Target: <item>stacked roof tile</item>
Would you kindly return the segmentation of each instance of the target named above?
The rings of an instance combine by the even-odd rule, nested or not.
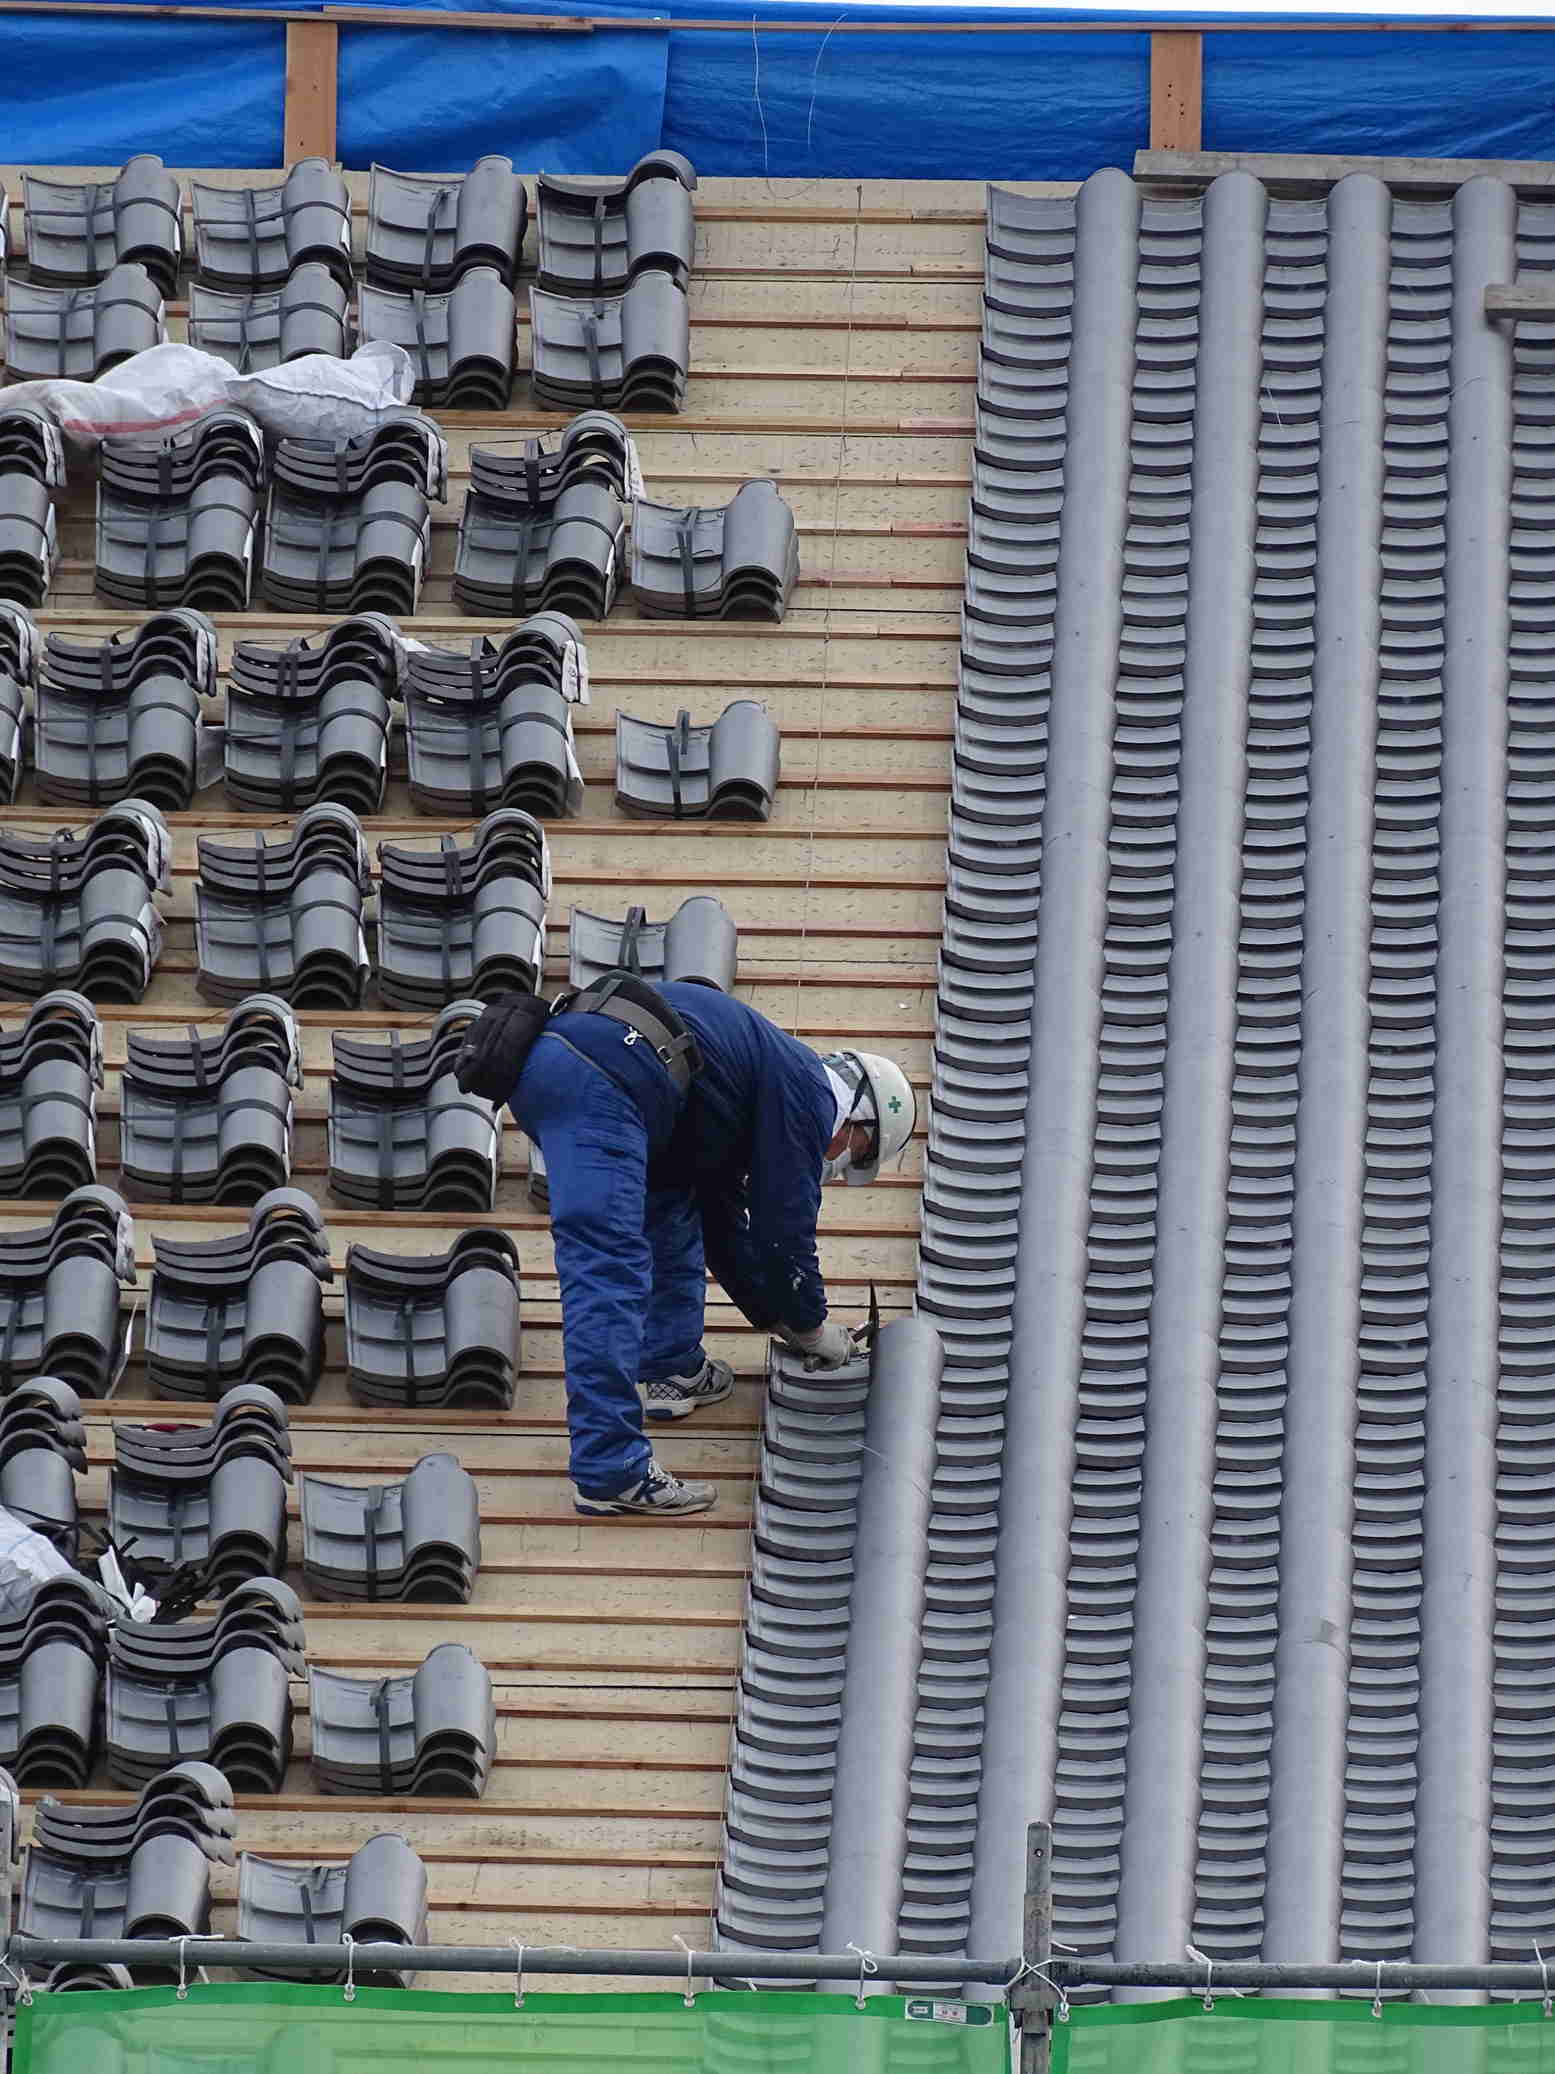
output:
[[[354,439],[288,438],[278,445],[267,512],[263,582],[267,601],[275,608],[332,612],[412,614],[419,598],[430,539],[430,501],[446,491],[446,444],[436,426],[419,411],[389,413],[370,434]]]
[[[698,180],[690,162],[677,152],[658,151],[641,158],[623,180],[608,182],[541,175],[537,181],[539,286],[554,293],[597,295],[615,292],[645,270],[662,270],[684,285],[690,274],[694,241],[694,215],[691,197]]]
[[[638,499],[632,505],[631,585],[635,602],[646,617],[782,620],[799,573],[798,539],[793,512],[771,480],[744,483],[726,507],[680,508]]]
[[[13,377],[24,380],[63,378],[92,382],[132,356],[165,341],[164,295],[144,266],[126,262],[116,266],[92,286],[50,286],[38,281],[7,281],[5,297],[6,368]]]
[[[613,604],[623,571],[627,514],[614,488],[600,475],[587,473],[567,481],[547,507],[534,512],[470,490],[461,515],[454,580],[455,601],[467,612],[497,617],[552,610],[587,619],[604,619]]]
[[[24,761],[24,729],[28,692],[35,686],[39,643],[32,615],[25,605],[0,597],[0,799],[15,799]],[[0,590],[5,589],[5,576],[0,573]]]
[[[330,1190],[340,1200],[379,1210],[492,1211],[501,1159],[501,1122],[492,1104],[459,1088],[453,1069],[465,1035],[484,1005],[478,1000],[457,1000],[439,1013],[427,1037],[407,1040],[394,1030],[385,1045],[334,1034],[328,1137]]]
[[[324,497],[301,492],[276,482],[267,502],[262,586],[266,603],[274,610],[307,613],[413,615],[419,600],[430,540],[430,509],[424,490],[393,478],[373,481],[354,495]]]
[[[298,1030],[289,1008],[278,996],[250,995],[229,1013],[220,1032],[204,1035],[193,1029],[173,1036],[134,1030],[127,1032],[127,1059],[121,1073],[120,1166],[125,1186],[139,1199],[149,1201],[252,1203],[290,1178],[294,1089],[302,1085]]]
[[[79,1536],[75,1476],[85,1469],[85,1434],[79,1395],[68,1385],[54,1377],[41,1375],[16,1384],[0,1404],[0,1505],[44,1536],[69,1562],[76,1560]]]
[[[100,451],[96,522],[96,589],[117,603],[155,608],[177,606],[232,611],[247,609],[253,580],[255,535],[265,468],[264,440],[256,423],[236,408],[207,412],[187,430],[150,444],[119,434],[104,440]]]
[[[0,599],[13,600],[20,607],[40,605],[46,596],[58,555],[58,532],[52,493],[65,486],[66,470],[62,436],[52,419],[33,406],[0,404]],[[11,702],[7,686],[0,698],[0,714],[9,725]],[[0,640],[0,672],[11,670]],[[6,759],[13,768],[16,759],[13,748]]]
[[[401,1481],[375,1486],[344,1485],[305,1475],[300,1484],[304,1575],[312,1588],[329,1596],[376,1601],[468,1602],[480,1558],[479,1503],[475,1482],[450,1453],[424,1455]]]
[[[146,1377],[153,1389],[171,1396],[214,1399],[237,1384],[259,1383],[289,1404],[307,1400],[316,1386],[324,1356],[323,1284],[333,1279],[327,1238],[316,1203],[298,1190],[274,1190],[253,1206],[247,1230],[208,1240],[176,1241],[157,1234],[145,1340]]]
[[[275,1393],[258,1384],[239,1384],[221,1395],[211,1423],[204,1427],[116,1424],[109,1496],[108,1529],[116,1545],[132,1556],[139,1573],[175,1572],[188,1563],[203,1574],[209,1595],[222,1599],[252,1579],[279,1576],[286,1564],[286,1486],[291,1480],[291,1442],[285,1403]]]
[[[527,196],[508,159],[488,154],[479,159],[468,175],[457,177],[400,173],[376,164],[371,170],[365,259],[367,281],[380,286],[442,294],[473,269],[491,268],[509,285],[516,271],[527,219]]]
[[[32,281],[68,285],[99,282],[121,263],[144,266],[165,298],[174,293],[183,254],[181,194],[178,182],[155,154],[141,154],[131,158],[111,183],[62,181],[33,174],[23,174],[28,269]]]
[[[298,638],[280,648],[247,641],[235,644],[227,693],[224,767],[225,791],[234,804],[257,811],[288,813],[326,799],[365,815],[381,808],[387,770],[390,703],[398,675],[398,632],[393,622],[376,613],[339,620],[314,641]]]
[[[347,289],[351,282],[351,235],[349,199],[345,178],[321,157],[309,157],[291,164],[282,181],[266,186],[225,187],[193,181],[190,188],[196,264],[203,283],[236,293],[282,288],[300,267],[322,265]]]
[[[517,1249],[505,1230],[475,1228],[461,1232],[443,1256],[406,1256],[353,1245],[348,1249],[345,1279],[345,1315],[350,1391],[359,1403],[417,1408],[508,1408],[520,1357],[520,1281]]]
[[[573,745],[572,706],[587,698],[586,660],[578,626],[566,613],[546,611],[523,623],[498,644],[479,636],[465,651],[418,647],[408,653],[404,695],[411,795],[418,810],[447,817],[510,806],[545,819],[579,812],[584,792]]]
[[[382,842],[379,847],[378,991],[386,1006],[406,1010],[436,1010],[463,996],[486,1001],[506,992],[535,990],[543,968],[546,903],[550,884],[549,849],[542,825],[518,809],[504,809],[481,820],[467,846],[444,834],[435,850]]]
[[[513,448],[472,445],[469,456],[471,494],[518,517],[549,511],[562,491],[588,476],[608,484],[623,502],[628,498],[634,474],[633,444],[621,419],[606,411],[583,411],[556,435],[523,440]]]
[[[62,1201],[49,1224],[0,1235],[0,1396],[25,1380],[44,1375],[54,1376],[84,1397],[104,1397],[123,1370],[128,1353],[128,1320],[121,1322],[119,1290],[134,1280],[134,1227],[125,1204],[115,1192],[96,1184],[76,1189]]]
[[[496,1748],[495,1711],[490,1674],[463,1644],[445,1643],[433,1649],[415,1673],[400,1676],[358,1678],[309,1666],[314,1775],[323,1792],[477,1798],[483,1793]]]
[[[239,1859],[237,1935],[240,1940],[260,1944],[429,1943],[426,1865],[404,1837],[396,1833],[380,1833],[369,1838],[345,1862],[293,1863],[244,1852]],[[249,1969],[263,1978],[304,1980],[313,1983],[332,1978],[315,1968],[281,1964]],[[407,1987],[412,1976],[397,1968],[393,1971],[354,1971],[353,1978],[360,1986]]]
[[[289,1586],[274,1577],[256,1577],[234,1586],[210,1619],[169,1623],[115,1622],[109,1630],[105,1699],[105,1759],[109,1776],[122,1786],[149,1786],[172,1764],[190,1760],[211,1763],[237,1792],[278,1793],[292,1749],[291,1679],[306,1675],[301,1604]]]
[[[63,830],[44,839],[0,832],[0,989],[26,997],[47,993],[63,981],[98,1003],[137,1001],[144,992],[161,949],[163,924],[153,896],[168,884],[172,853],[170,833],[154,803],[129,798],[106,810],[78,836]]]
[[[236,1826],[231,1785],[215,1767],[195,1759],[175,1764],[144,1785],[134,1807],[63,1804],[45,1796],[36,1809],[15,1925],[20,1934],[50,1939],[117,1938],[163,1939],[206,1934],[209,1927],[212,1863],[233,1864]],[[151,1985],[175,1976],[136,1967],[136,1984]]]
[[[63,1196],[96,1180],[95,1126],[97,1093],[103,1082],[101,1036],[96,1012],[83,996],[63,989],[40,997],[17,1030],[0,1035],[0,1189],[8,1196],[30,1199]]]
[[[619,710],[616,717],[616,804],[626,813],[651,817],[768,820],[777,791],[780,735],[765,706],[750,699],[732,701],[713,724],[693,726],[685,710],[670,724],[646,722]]]
[[[88,1783],[98,1747],[102,1671],[106,1656],[108,1619],[103,1598],[85,1578],[72,1572],[42,1581],[22,1614],[0,1624],[0,1758],[22,1788],[80,1789]]]
[[[569,985],[581,988],[615,970],[635,971],[650,981],[696,981],[732,993],[737,969],[737,930],[732,916],[715,895],[689,895],[666,922],[649,923],[644,907],[632,906],[620,922],[574,907],[570,912],[568,945]]]
[[[50,804],[102,804],[134,794],[167,811],[187,809],[196,787],[202,734],[201,701],[216,689],[217,630],[203,612],[182,607],[151,617],[131,632],[100,641],[81,641],[51,632],[44,643],[36,696],[33,759],[39,798]]]
[[[409,353],[414,371],[413,397],[418,403],[447,409],[506,410],[512,387],[516,337],[516,305],[510,284],[494,266],[481,266],[465,272],[446,292],[432,295],[418,289],[401,294],[364,284],[357,303],[362,341],[391,341]]]
[[[189,289],[188,337],[191,345],[226,361],[239,375],[261,372],[315,352],[345,358],[352,336],[348,286],[322,261],[297,265],[280,287],[260,292],[229,292],[195,283]]]
[[[671,273],[653,268],[636,275],[619,294],[574,296],[530,290],[533,391],[536,403],[545,408],[573,411],[585,409],[679,411],[685,400],[690,354],[689,302],[685,287]]]
[[[273,992],[299,1007],[356,1008],[369,972],[361,905],[371,886],[369,858],[360,827],[350,808],[318,802],[296,818],[286,839],[270,845],[257,833],[250,845],[199,837],[196,894],[197,987],[208,1000],[237,1002],[254,992]]]

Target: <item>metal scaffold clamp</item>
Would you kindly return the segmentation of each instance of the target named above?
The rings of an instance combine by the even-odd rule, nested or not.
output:
[[[689,1945],[679,1934],[673,1934],[673,1940],[686,1953],[686,1981],[683,1993],[684,2007],[691,2008],[695,2006],[696,1996],[692,1986],[694,1953]]]

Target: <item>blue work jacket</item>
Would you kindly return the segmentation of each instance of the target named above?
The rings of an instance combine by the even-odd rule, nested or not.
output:
[[[602,1067],[632,1096],[648,1131],[649,1188],[685,1190],[694,1196],[700,1213],[707,1266],[732,1300],[756,1328],[813,1329],[827,1314],[816,1243],[823,1163],[837,1113],[831,1086],[816,1054],[741,1001],[705,985],[676,982],[658,988],[695,1035],[704,1062],[683,1099],[646,1045],[623,1046],[621,1024],[596,1014],[563,1013],[551,1027]]]
[[[650,1185],[690,1188],[700,1208],[708,1267],[734,1303],[759,1330],[783,1324],[805,1331],[823,1322],[827,1308],[816,1243],[824,1158],[835,1127],[836,1100],[817,1054],[744,1003],[708,986],[675,981],[660,989],[695,1035],[704,1060],[665,1149],[650,1164]]]
[[[649,1140],[649,1188],[681,1188],[697,1199],[707,1263],[738,1309],[763,1333],[785,1324],[807,1333],[825,1317],[825,1292],[815,1246],[815,1223],[821,1212],[821,1171],[839,1107],[816,1053],[730,994],[680,980],[657,987],[695,1036],[704,1062],[683,1098],[647,1045],[622,1044],[622,1027],[610,1017],[566,1011],[551,1023],[555,1032],[606,1071],[638,1105]]]

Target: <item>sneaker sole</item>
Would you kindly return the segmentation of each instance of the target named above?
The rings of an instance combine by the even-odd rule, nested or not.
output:
[[[669,1518],[689,1516],[712,1509],[717,1500],[711,1498],[684,1504],[634,1505],[612,1500],[592,1500],[575,1496],[574,1508],[577,1515],[589,1518],[610,1517]]]
[[[710,1391],[700,1392],[676,1404],[655,1408],[645,1405],[644,1415],[647,1419],[662,1422],[681,1420],[703,1407],[722,1402],[732,1395],[735,1379],[731,1376],[723,1387]]]

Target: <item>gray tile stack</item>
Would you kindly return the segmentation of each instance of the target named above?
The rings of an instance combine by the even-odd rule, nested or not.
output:
[[[120,1076],[120,1166],[123,1185],[140,1201],[253,1203],[290,1179],[294,1091],[303,1085],[300,1036],[290,1009],[277,995],[252,994],[230,1011],[220,1031],[206,1036],[194,1028],[175,1036],[133,1029],[126,1033],[126,1060]]]
[[[175,1571],[188,1564],[203,1572],[210,1596],[224,1597],[252,1579],[281,1575],[286,1558],[286,1486],[292,1481],[290,1432],[284,1400],[259,1384],[240,1384],[223,1393],[210,1424],[205,1427],[114,1425],[115,1459],[110,1476],[108,1524],[115,1544],[130,1551],[140,1572]],[[0,1451],[3,1455],[4,1427],[0,1422]]]
[[[402,1676],[356,1678],[310,1666],[309,1673],[314,1771],[320,1790],[329,1793],[478,1798],[483,1794],[496,1749],[496,1721],[491,1679],[483,1664],[463,1644],[443,1643],[432,1650],[416,1672]]]
[[[384,1045],[334,1034],[328,1134],[330,1190],[340,1200],[371,1209],[488,1213],[494,1208],[502,1145],[501,1121],[491,1102],[460,1090],[453,1070],[466,1033],[483,1009],[481,1000],[455,1000],[439,1013],[428,1036],[407,1041],[395,1030]]]
[[[61,1197],[96,1181],[96,1102],[103,1080],[101,1031],[96,1011],[83,995],[58,989],[39,998],[18,1030],[0,1035],[0,1190],[17,1198]]]
[[[618,710],[616,718],[616,804],[625,813],[647,817],[765,820],[770,818],[777,789],[780,752],[779,730],[765,707],[755,700],[733,700],[713,723],[694,727],[686,710],[672,724],[650,723]]]
[[[651,980],[699,982],[729,993],[734,988],[738,958],[737,928],[732,916],[715,895],[689,895],[666,922],[648,922],[644,908],[634,905],[619,922],[575,907],[570,912],[568,941],[569,985],[581,988],[615,970],[628,970]]]
[[[397,1943],[424,1946],[429,1942],[426,1865],[404,1837],[395,1832],[373,1835],[344,1862],[283,1862],[244,1852],[239,1859],[237,1935],[240,1940],[261,1944]],[[247,1968],[258,1977],[316,1982],[345,1976],[284,1965]],[[412,1976],[403,1969],[388,1972],[355,1972],[354,1979],[362,1986],[407,1987]]]
[[[509,1408],[520,1354],[520,1285],[518,1253],[510,1235],[502,1230],[476,1228],[461,1232],[443,1256],[406,1256],[352,1245],[346,1260],[345,1311],[350,1393],[359,1403],[417,1408]]]

